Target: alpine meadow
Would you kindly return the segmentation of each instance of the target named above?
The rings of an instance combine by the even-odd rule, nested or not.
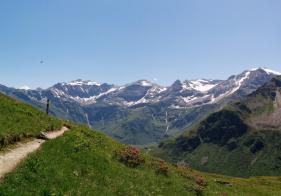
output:
[[[281,2],[274,0],[263,1],[259,0],[235,1],[209,0],[152,0],[133,1],[129,0],[86,1],[65,0],[57,1],[34,0],[24,1],[0,1],[0,66],[0,196],[176,196],[281,196],[281,22]]]

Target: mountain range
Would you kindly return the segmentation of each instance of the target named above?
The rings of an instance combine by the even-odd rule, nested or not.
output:
[[[11,98],[0,93],[0,196],[27,195],[151,195],[178,195],[182,196],[197,195],[280,195],[280,177],[254,177],[246,179],[207,173],[195,170],[182,163],[177,165],[168,163],[161,159],[151,156],[143,150],[116,142],[107,136],[84,125],[80,125],[48,116],[45,112],[41,112],[33,107]]]
[[[146,80],[141,80],[121,86],[105,83],[101,84],[93,81],[76,80],[68,83],[58,83],[51,87],[46,89],[16,89],[0,85],[0,91],[5,94],[21,100],[32,105],[44,110],[48,98],[51,102],[51,114],[80,123],[84,123],[91,127],[98,129],[119,140],[124,143],[139,145],[145,145],[157,142],[169,135],[173,135],[181,132],[201,120],[209,114],[220,109],[230,102],[239,99],[253,92],[280,73],[266,68],[258,68],[245,71],[240,74],[231,76],[225,80],[212,80],[208,79],[188,80],[183,81],[177,80],[171,86],[165,87]]]
[[[236,176],[241,176],[245,177],[250,176],[277,175],[281,175],[281,120],[280,116],[281,112],[281,75],[273,78],[255,91],[238,101],[232,102],[219,111],[212,113],[202,121],[189,128],[180,135],[173,139],[169,139],[159,145],[160,151],[158,155],[175,162],[183,161],[200,170]]]

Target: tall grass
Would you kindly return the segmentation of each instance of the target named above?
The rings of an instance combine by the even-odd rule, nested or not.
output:
[[[42,112],[37,110],[30,106],[22,103],[18,101],[12,99],[0,93],[0,149],[8,145],[16,142],[21,140],[25,138],[35,137],[39,135],[41,131],[52,130],[60,128],[62,125],[62,121],[49,116]]]

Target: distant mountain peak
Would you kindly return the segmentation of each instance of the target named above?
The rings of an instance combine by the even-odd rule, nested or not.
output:
[[[257,68],[246,70],[239,74],[231,76],[226,80],[214,80],[202,78],[189,80],[177,80],[170,86],[165,87],[148,80],[143,79],[121,86],[113,85],[105,83],[99,83],[94,81],[79,79],[68,82],[59,83],[47,89],[54,97],[66,100],[75,101],[79,104],[87,105],[96,103],[122,106],[127,107],[147,104],[162,104],[171,107],[183,108],[190,107],[196,107],[220,102],[225,100],[225,98],[230,99],[243,96],[249,94],[267,82],[276,75],[281,75],[281,73],[277,72],[265,67]],[[35,99],[40,100],[44,98],[44,91],[38,90],[39,95],[36,95]],[[27,86],[20,89],[29,90]],[[30,93],[31,98],[35,96]]]
[[[63,83],[64,85],[79,86],[85,85],[90,86],[94,86],[92,85],[97,86],[101,86],[101,84],[97,82],[89,80],[86,80],[78,79],[67,83]]]
[[[147,80],[139,80],[134,83],[142,86],[151,86],[155,85],[151,82]]]
[[[29,86],[25,85],[21,87],[18,89],[25,90],[31,90],[31,88]]]
[[[258,68],[254,68],[249,71],[253,71],[262,70],[264,71],[268,74],[281,75],[281,72],[280,72],[273,70],[270,69],[266,67],[260,67]]]

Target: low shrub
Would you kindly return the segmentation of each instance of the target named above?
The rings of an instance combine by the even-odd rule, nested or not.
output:
[[[155,170],[156,174],[161,174],[167,176],[168,176],[169,169],[168,165],[164,160],[160,159],[155,159],[154,161],[153,159],[152,166],[154,170]]]
[[[188,170],[183,168],[179,168],[180,175],[185,178],[191,180],[195,182],[198,186],[205,187],[207,186],[207,183],[203,177],[199,175],[192,173],[188,172]]]
[[[195,175],[194,178],[195,181],[197,185],[201,186],[202,187],[208,186],[207,185],[207,183],[202,176]]]
[[[128,147],[123,148],[115,153],[119,161],[125,164],[126,166],[131,167],[137,167],[145,163],[145,159],[144,158],[141,154],[139,149],[135,147],[130,146],[126,146]]]

